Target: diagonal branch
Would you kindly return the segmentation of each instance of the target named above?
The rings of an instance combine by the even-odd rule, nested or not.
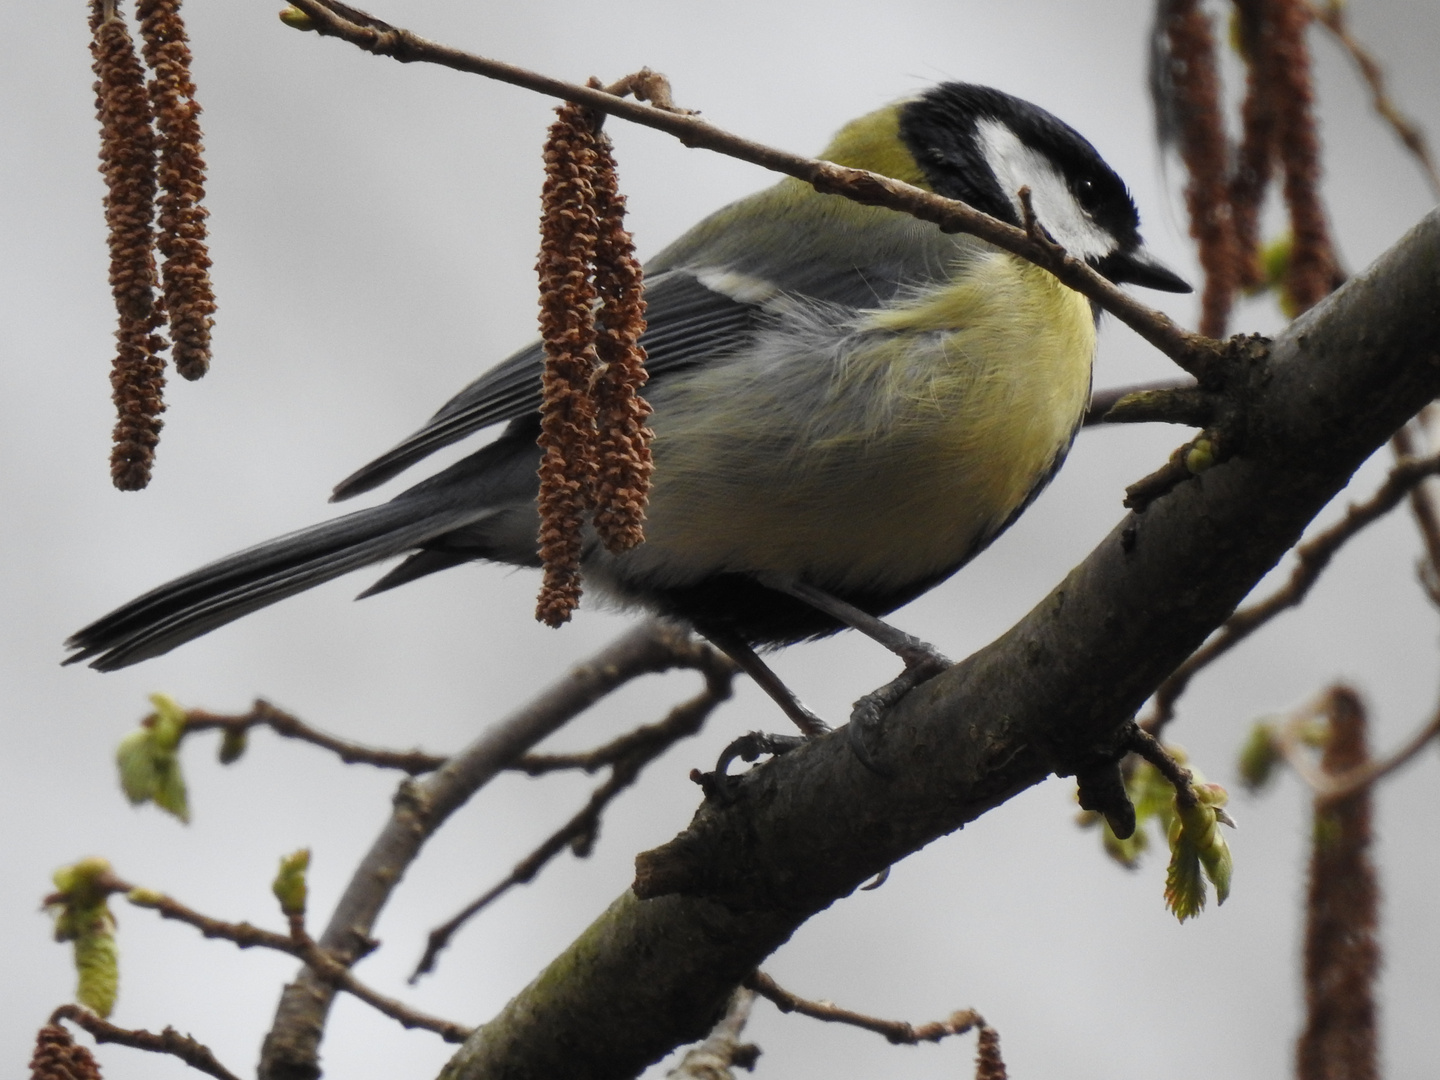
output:
[[[405,63],[424,62],[486,77],[593,108],[597,111],[670,134],[687,147],[706,149],[800,179],[823,193],[838,195],[868,205],[884,206],[939,225],[943,231],[972,234],[1044,268],[1068,286],[1096,302],[1187,371],[1203,380],[1218,375],[1223,365],[1221,343],[1183,329],[1164,314],[1137,301],[1086,264],[1045,239],[977,211],[966,204],[875,173],[789,153],[733,135],[688,112],[633,101],[591,86],[567,82],[428,40],[329,0],[295,0],[292,7],[303,12],[315,32],[340,38],[364,50]]]
[[[1146,730],[1155,735],[1174,717],[1175,704],[1195,675],[1284,611],[1301,604],[1339,549],[1367,526],[1390,512],[1425,480],[1440,473],[1440,452],[1428,458],[1406,459],[1395,465],[1380,488],[1365,502],[1352,505],[1340,521],[1295,549],[1296,564],[1287,583],[1263,600],[1236,612],[1226,621],[1219,633],[1178,667],[1156,691],[1152,715],[1143,723]]]
[[[223,714],[196,708],[185,712],[185,733],[218,730],[229,736],[245,735],[253,727],[265,727],[282,737],[310,744],[331,752],[345,764],[364,764],[406,772],[412,776],[432,772],[450,760],[449,756],[427,753],[417,749],[402,751],[370,746],[345,740],[314,727],[263,699],[256,699],[247,713]],[[534,776],[565,770],[580,770],[592,773],[625,757],[653,737],[651,728],[642,728],[588,751],[550,754],[522,754],[505,767]]]
[[[740,987],[734,991],[723,1016],[704,1041],[688,1050],[677,1067],[666,1074],[668,1080],[733,1080],[733,1067],[740,1067],[752,1071],[761,1052],[758,1046],[740,1041],[745,1026],[749,1019],[756,995],[754,991]]]
[[[389,896],[431,835],[468,799],[532,747],[619,686],[639,676],[685,666],[703,671],[709,679],[733,670],[727,660],[680,629],[650,620],[624,635],[563,677],[523,708],[501,720],[424,780],[405,780],[396,795],[392,815],[352,877],[317,944],[347,966],[365,954],[371,946],[370,933]],[[274,1022],[264,1042],[259,1075],[268,1080],[311,1080],[319,1075],[318,1050],[335,989],[314,971],[303,971],[283,991]]]
[[[289,935],[256,927],[247,922],[233,923],[207,916],[164,894],[147,889],[137,889],[108,873],[101,884],[107,891],[124,893],[131,904],[154,910],[164,919],[181,922],[192,927],[209,939],[227,940],[241,949],[264,948],[286,953],[302,960],[317,977],[333,988],[347,992],[409,1029],[416,1028],[433,1031],[449,1042],[461,1042],[472,1032],[471,1028],[418,1011],[397,1000],[381,994],[356,978],[347,965],[316,943],[305,929],[302,915],[292,916]]]
[[[680,739],[696,734],[712,711],[731,696],[732,671],[707,675],[707,685],[701,694],[675,708],[665,720],[636,730],[589,754],[575,756],[588,767],[590,762],[611,764],[611,775],[594,791],[584,807],[511,870],[506,877],[450,919],[430,932],[424,953],[409,981],[413,983],[433,969],[438,956],[461,926],[514,886],[530,882],[548,862],[569,845],[580,855],[587,855],[594,841],[605,807],[638,779],[644,768]]]
[[[998,640],[912,692],[891,713],[872,753],[884,778],[858,763],[841,733],[819,738],[746,774],[724,802],[705,802],[688,828],[666,846],[638,857],[636,881],[572,945],[458,1051],[441,1074],[447,1080],[631,1077],[678,1044],[703,1036],[732,990],[805,921],[889,865],[1055,773],[1069,773],[1117,755],[1135,712],[1169,673],[1218,627],[1374,451],[1440,390],[1440,213],[1436,210],[1377,263],[1293,323],[1278,339],[1254,388],[1255,436],[1245,452],[1176,487],[1141,514],[1130,513],[1048,597]]]
[[[55,1024],[66,1019],[86,1031],[99,1043],[112,1043],[146,1051],[174,1056],[192,1068],[220,1080],[240,1080],[216,1059],[208,1047],[168,1026],[159,1034],[142,1029],[126,1029],[113,1024],[79,1005],[69,1004],[57,1008],[50,1017],[50,1023]]]
[[[428,754],[418,750],[393,751],[346,741],[310,726],[292,714],[278,708],[263,699],[256,699],[249,711],[242,714],[220,714],[198,709],[187,710],[185,729],[187,733],[208,730],[220,730],[228,736],[245,735],[251,727],[264,726],[285,738],[302,741],[332,752],[345,764],[367,764],[378,767],[395,769],[414,775],[431,772],[449,760],[444,756]]]
[[[1425,555],[1420,564],[1421,580],[1433,600],[1440,604],[1440,503],[1434,485],[1422,482],[1410,490],[1410,506],[1425,548]],[[1432,402],[1416,416],[1412,422],[1397,430],[1391,440],[1392,447],[1398,460],[1422,457],[1422,448],[1437,452],[1436,422],[1440,419],[1440,407]]]
[[[1102,389],[1094,392],[1081,425],[1089,427],[1104,424],[1164,422],[1204,428],[1214,417],[1214,406],[1208,393],[1199,389],[1191,379],[1161,381]]]
[[[1434,195],[1440,199],[1440,174],[1421,128],[1402,112],[1389,93],[1383,68],[1374,57],[1351,32],[1343,0],[1326,0],[1326,2],[1309,4],[1314,18],[1325,27],[1354,62],[1371,93],[1372,108],[1390,126],[1396,136],[1416,160]]]
[[[741,984],[770,1001],[783,1012],[795,1012],[814,1019],[845,1024],[880,1034],[894,1045],[916,1045],[921,1042],[938,1042],[949,1036],[964,1034],[977,1027],[987,1026],[980,1014],[970,1009],[957,1011],[944,1021],[931,1022],[917,1027],[905,1021],[888,1020],[854,1012],[826,1002],[803,999],[781,987],[767,974],[758,970]]]
[[[1362,764],[1343,772],[1331,772],[1316,766],[1305,750],[1304,731],[1308,724],[1317,717],[1325,714],[1330,696],[1328,692],[1292,712],[1272,737],[1275,748],[1318,799],[1329,801],[1339,800],[1373,784],[1404,766],[1440,736],[1440,708],[1399,747],[1388,756],[1380,759],[1368,759]]]

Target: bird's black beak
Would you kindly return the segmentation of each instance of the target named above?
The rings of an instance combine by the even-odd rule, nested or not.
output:
[[[1162,291],[1177,293],[1189,293],[1194,290],[1186,281],[1167,268],[1142,247],[1130,252],[1115,252],[1096,263],[1096,270],[1115,284],[1133,284]]]

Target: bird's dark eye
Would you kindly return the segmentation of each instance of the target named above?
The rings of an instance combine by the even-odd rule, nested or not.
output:
[[[1093,180],[1086,178],[1080,178],[1075,185],[1075,194],[1077,199],[1086,210],[1092,210],[1097,206],[1099,195],[1097,187]]]

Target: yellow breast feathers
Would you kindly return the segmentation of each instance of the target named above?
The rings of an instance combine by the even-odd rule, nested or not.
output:
[[[656,389],[656,475],[647,543],[630,555],[675,585],[715,569],[793,573],[831,589],[898,585],[952,569],[1007,521],[1067,448],[1088,397],[1096,331],[1088,302],[1041,269],[1003,252],[976,256],[960,280],[936,287],[836,327],[825,311],[796,311],[747,353]]]

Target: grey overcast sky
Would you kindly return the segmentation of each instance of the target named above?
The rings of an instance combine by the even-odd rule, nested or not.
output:
[[[43,1016],[73,992],[69,959],[36,909],[54,867],[91,853],[213,915],[280,926],[268,886],[279,854],[313,847],[312,908],[319,923],[386,814],[396,779],[258,734],[241,764],[220,769],[207,736],[185,746],[194,824],[127,806],[113,779],[112,748],[162,689],[186,704],[236,711],[260,694],[343,736],[396,747],[455,748],[624,627],[628,617],[587,609],[558,634],[532,621],[534,574],[467,566],[356,605],[349,601],[375,575],[350,577],[255,615],[148,664],[109,676],[58,666],[64,636],[115,605],[198,563],[327,516],[330,485],[416,426],[465,382],[533,335],[538,151],[551,104],[529,93],[453,72],[391,63],[280,26],[276,1],[187,4],[206,130],[218,312],[213,373],[200,384],[173,384],[154,485],[141,495],[113,492],[107,479],[109,306],[83,4],[12,4],[0,50],[0,525],[0,822],[0,1060],[16,1071]],[[1298,925],[1306,837],[1305,798],[1292,780],[1260,800],[1235,797],[1235,895],[1182,928],[1162,909],[1162,861],[1124,873],[1073,825],[1072,785],[1052,780],[898,866],[886,887],[845,900],[809,923],[766,966],[788,988],[882,1015],[924,1022],[973,1005],[1000,1028],[1013,1076],[1106,1080],[1274,1077],[1286,1073],[1299,1014]],[[796,151],[816,152],[842,121],[942,78],[989,83],[1044,105],[1084,132],[1132,186],[1153,248],[1181,271],[1196,274],[1176,193],[1153,148],[1143,69],[1150,3],[974,0],[474,3],[390,0],[374,13],[431,37],[577,81],[651,66],[671,75],[679,100],[725,128]],[[419,989],[402,987],[428,928],[493,882],[585,799],[589,780],[504,778],[458,815],[414,867],[377,929],[385,947],[359,969],[366,980],[461,1022],[487,1019],[630,881],[632,855],[682,828],[698,798],[686,775],[739,731],[784,723],[749,685],[698,738],[673,749],[607,817],[593,858],[563,858],[469,927]],[[1414,528],[1398,514],[1347,549],[1309,603],[1197,681],[1172,732],[1209,776],[1234,787],[1233,753],[1253,717],[1295,704],[1338,676],[1354,680],[1374,706],[1379,744],[1394,743],[1434,707],[1438,620],[1413,583]],[[955,657],[984,644],[1029,608],[1115,523],[1123,487],[1161,462],[1180,435],[1152,428],[1084,433],[1059,480],[1004,539],[953,580],[895,616]],[[120,1024],[191,1031],[241,1074],[250,1070],[290,960],[236,949],[122,908]],[[1385,894],[1383,1015],[1387,1076],[1429,1076],[1440,1053],[1440,945],[1431,916],[1440,876],[1432,842],[1434,753],[1384,787],[1378,821]],[[1372,115],[1349,63],[1323,38],[1316,45],[1330,200],[1346,262],[1363,267],[1433,205],[1416,169]],[[616,122],[612,127],[641,254],[655,251],[708,211],[773,180],[761,171]],[[764,1050],[757,1077],[943,1077],[966,1074],[970,1044],[895,1049],[875,1036],[781,1015],[761,1003],[750,1032]],[[1352,3],[1354,27],[1386,63],[1398,101],[1440,134],[1440,9],[1430,0]],[[343,998],[335,1011],[323,1060],[330,1077],[431,1076],[449,1053],[433,1035],[406,1032]],[[894,669],[874,645],[848,636],[786,651],[776,665],[810,704],[834,719]],[[679,676],[629,689],[553,741],[575,749],[657,716],[694,684]],[[1167,375],[1164,361],[1113,323],[1102,336],[1098,385]],[[110,1047],[101,1056],[109,1079],[180,1077],[180,1064]],[[1239,329],[1274,329],[1277,315],[1262,301],[1241,310]],[[1147,296],[1193,325],[1194,299]],[[1357,491],[1374,486],[1384,460],[1360,471]]]

